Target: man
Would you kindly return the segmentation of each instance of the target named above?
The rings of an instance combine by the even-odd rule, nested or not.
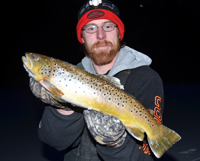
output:
[[[118,76],[125,84],[125,91],[132,95],[148,109],[154,110],[154,118],[160,123],[162,122],[163,102],[163,90],[162,81],[157,73],[150,68],[151,60],[149,57],[126,46],[122,47],[120,43],[124,36],[124,25],[120,19],[118,9],[112,2],[108,1],[99,2],[93,0],[83,5],[78,14],[77,35],[79,42],[85,45],[86,52],[86,56],[78,66],[93,74],[105,74],[111,76]],[[154,160],[154,156],[149,147],[146,139],[142,142],[135,139],[126,131],[124,126],[117,118],[95,111],[81,111],[77,108],[66,104],[62,104],[54,100],[46,90],[45,92],[45,96],[40,93],[45,90],[38,83],[31,79],[30,86],[34,94],[42,100],[42,101],[51,105],[46,107],[39,127],[39,136],[42,141],[59,150],[63,150],[66,149],[65,161],[99,161],[103,160],[110,161],[150,161]],[[63,110],[61,106],[66,106]]]

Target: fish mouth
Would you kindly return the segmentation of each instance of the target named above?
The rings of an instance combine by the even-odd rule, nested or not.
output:
[[[33,77],[34,79],[35,76],[31,71],[28,66],[28,61],[26,56],[22,56],[23,66],[28,73],[29,75],[29,77]],[[32,62],[30,61],[29,61],[31,65],[32,67]]]

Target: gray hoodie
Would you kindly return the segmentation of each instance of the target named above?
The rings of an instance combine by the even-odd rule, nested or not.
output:
[[[109,71],[108,75],[111,76],[115,75],[116,74],[121,71],[128,69],[133,69],[141,66],[148,65],[148,66],[151,64],[152,60],[146,55],[131,48],[127,46],[124,46],[126,47],[120,49],[119,54],[116,60],[114,65],[110,71]],[[82,63],[86,71],[90,72],[88,73],[96,74],[95,70],[92,63],[91,59],[87,57],[85,57],[82,59]]]

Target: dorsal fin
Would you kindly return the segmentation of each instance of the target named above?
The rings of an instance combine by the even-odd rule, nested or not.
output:
[[[96,75],[98,76],[102,79],[103,79],[110,82],[110,83],[119,88],[123,90],[124,90],[124,86],[122,84],[121,86],[120,79],[118,79],[118,78],[106,75]]]

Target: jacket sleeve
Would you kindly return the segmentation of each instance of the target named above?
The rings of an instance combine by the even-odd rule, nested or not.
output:
[[[154,110],[154,117],[158,121],[162,122],[162,116],[164,105],[164,101],[163,103],[164,98],[163,87],[162,81],[160,77],[157,73],[147,66],[143,66],[135,69],[133,69],[126,82],[125,87],[125,91],[132,95],[134,97],[148,109]],[[144,153],[144,148],[143,150],[144,144],[148,147],[146,139],[144,142],[138,141],[134,138],[128,134],[125,141],[123,145],[117,148],[107,147],[98,144],[97,147],[98,152],[102,158],[106,161],[119,161],[123,160],[125,161],[134,160],[138,160],[153,161],[154,157],[149,148],[149,151]],[[155,117],[155,115],[159,115],[157,116]]]
[[[42,141],[58,150],[63,150],[69,147],[73,147],[77,145],[80,141],[80,136],[83,130],[85,124],[83,119],[83,115],[80,113],[74,112],[73,114],[66,116],[59,113],[56,109],[51,107],[52,106],[46,106],[40,123],[38,131],[39,137]]]

